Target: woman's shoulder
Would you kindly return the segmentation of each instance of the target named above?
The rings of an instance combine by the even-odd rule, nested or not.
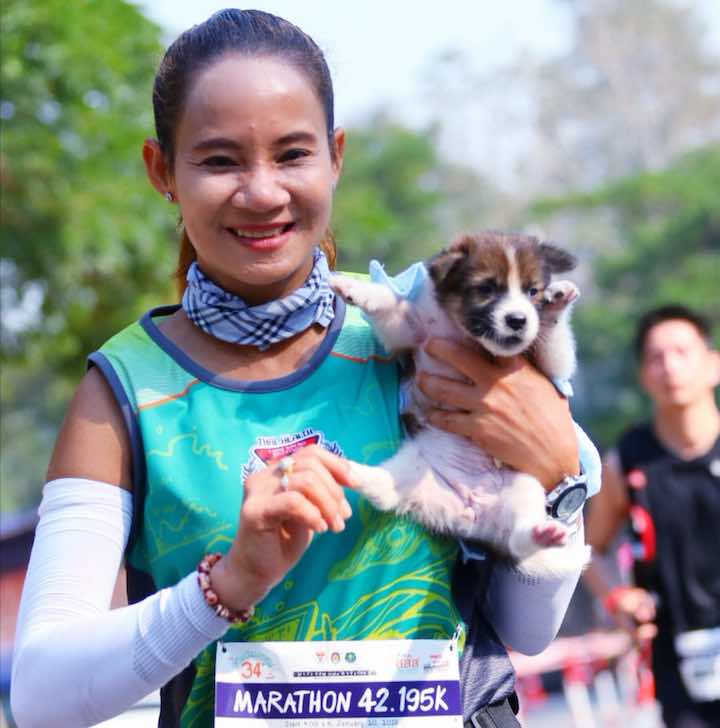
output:
[[[108,382],[96,368],[92,367],[86,372],[72,399],[58,436],[48,469],[47,481],[65,477],[80,477],[116,485],[129,490],[132,486],[129,438],[122,413]]]

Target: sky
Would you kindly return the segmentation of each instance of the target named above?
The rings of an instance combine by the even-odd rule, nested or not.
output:
[[[254,0],[250,6],[279,15],[295,23],[314,38],[325,53],[335,86],[337,123],[346,126],[360,121],[379,107],[391,108],[401,117],[422,118],[422,77],[430,59],[444,50],[466,51],[489,68],[508,61],[523,50],[533,50],[544,55],[563,51],[569,39],[566,17],[555,0],[389,0]],[[148,16],[164,28],[169,42],[183,30],[205,19],[213,12],[228,6],[228,1],[158,0],[135,0],[135,4]]]
[[[422,80],[431,58],[448,49],[467,53],[474,67],[490,70],[508,62],[524,51],[545,57],[567,51],[571,38],[565,6],[572,0],[252,0],[248,6],[274,13],[294,22],[313,37],[325,53],[333,78],[336,96],[336,119],[341,126],[360,122],[380,106],[392,110],[398,117],[412,123],[424,120]],[[185,29],[204,20],[215,11],[231,5],[231,0],[132,0],[139,8],[165,30],[169,42]],[[695,7],[704,17],[714,45],[720,49],[720,0],[674,0]]]

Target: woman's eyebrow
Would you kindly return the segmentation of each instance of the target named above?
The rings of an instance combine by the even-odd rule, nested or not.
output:
[[[235,141],[229,138],[219,137],[214,137],[212,138],[206,139],[199,142],[193,146],[192,151],[205,151],[211,149],[223,148],[240,149],[240,145]]]
[[[199,142],[192,147],[192,152],[204,151],[221,148],[239,150],[243,147],[234,139],[224,137],[212,137]],[[286,134],[279,138],[274,142],[274,146],[283,146],[295,143],[303,143],[312,144],[316,143],[317,138],[314,133],[306,131],[297,131]]]
[[[306,131],[296,131],[283,136],[276,140],[275,145],[278,146],[282,146],[295,143],[303,143],[312,144],[316,142],[317,138],[314,133]]]

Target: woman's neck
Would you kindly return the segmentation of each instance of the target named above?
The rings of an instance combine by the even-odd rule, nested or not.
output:
[[[710,450],[720,434],[720,413],[715,402],[714,395],[711,391],[709,396],[689,405],[677,407],[667,407],[656,410],[654,421],[654,428],[657,436],[666,447],[683,459],[689,460],[703,455]]]
[[[160,328],[170,340],[192,359],[209,371],[232,379],[260,381],[274,379],[291,374],[307,363],[327,335],[328,330],[316,324],[291,338],[273,345],[265,351],[260,351],[257,347],[234,344],[217,339],[204,332],[189,320],[184,311],[181,309],[161,323]]]

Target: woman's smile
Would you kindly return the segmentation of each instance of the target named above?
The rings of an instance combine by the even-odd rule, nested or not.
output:
[[[258,225],[241,225],[237,227],[231,227],[227,229],[236,239],[246,247],[255,251],[274,251],[284,246],[288,241],[291,233],[294,227],[294,222],[289,223]]]

